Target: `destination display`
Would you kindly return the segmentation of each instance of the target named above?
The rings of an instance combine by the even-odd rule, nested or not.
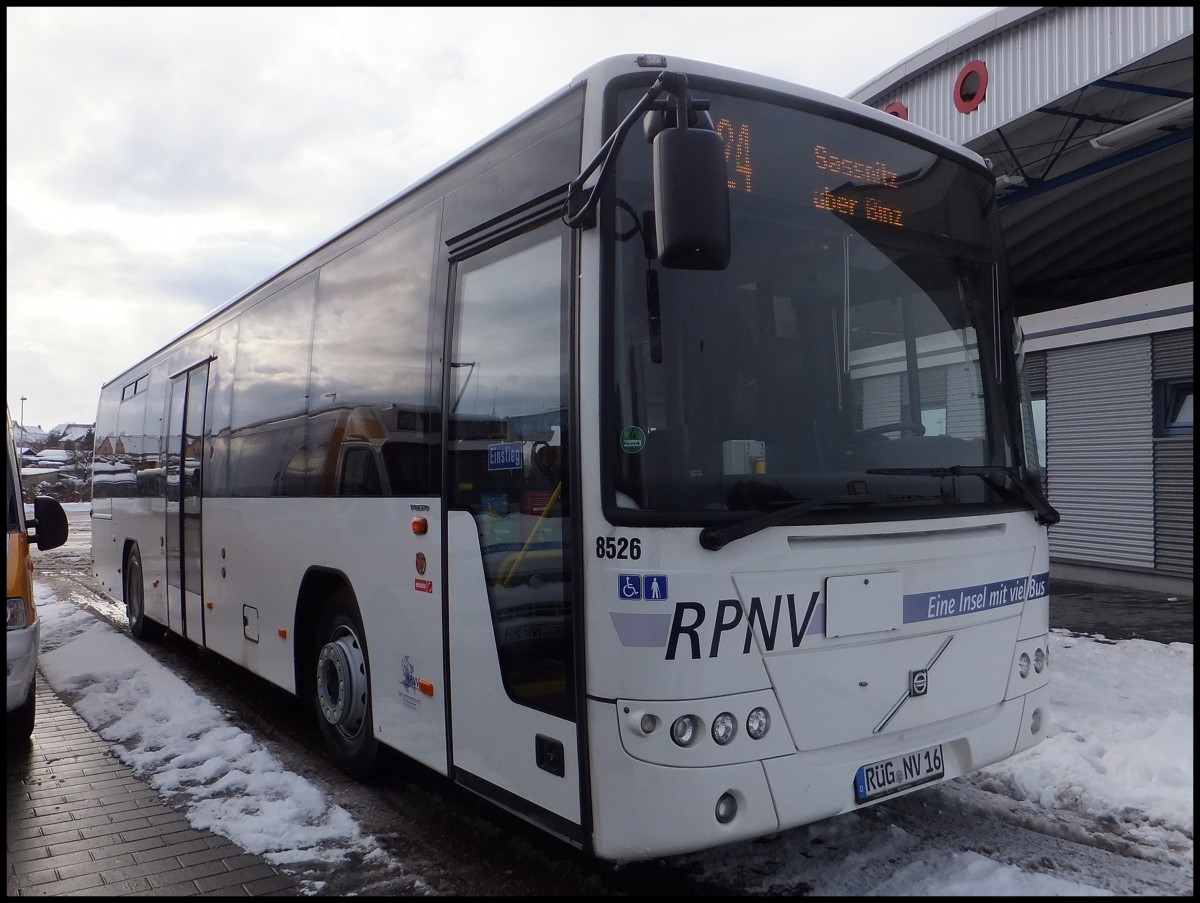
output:
[[[899,230],[912,230],[948,235],[977,228],[982,217],[977,215],[952,224],[950,210],[974,194],[981,208],[991,199],[991,187],[985,179],[921,146],[915,146],[881,132],[754,100],[710,95],[714,127],[725,143],[728,189],[738,196],[782,199],[853,222],[864,222]]]
[[[903,197],[897,193],[901,186],[900,164],[863,145],[867,133],[857,132],[839,142],[816,143],[804,142],[788,147],[794,160],[780,168],[775,141],[763,133],[769,130],[725,117],[716,122],[716,131],[724,139],[729,176],[726,186],[732,191],[789,194],[802,184],[808,186],[813,207],[853,219],[860,218],[898,228],[907,226]],[[797,182],[795,187],[779,182],[781,171]],[[926,165],[933,159],[926,155]],[[764,165],[756,165],[764,157]]]

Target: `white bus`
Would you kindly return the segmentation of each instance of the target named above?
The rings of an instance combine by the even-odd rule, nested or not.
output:
[[[898,119],[845,100],[766,77],[682,59],[632,55],[600,61],[542,104],[224,306],[102,387],[96,427],[98,474],[126,474],[122,484],[96,479],[92,534],[96,576],[127,608],[134,637],[175,633],[308,700],[337,766],[364,778],[386,745],[601,859],[628,860],[693,851],[803,825],[958,776],[1033,746],[1047,729],[1048,525],[1058,517],[1042,496],[989,171],[979,157]]]

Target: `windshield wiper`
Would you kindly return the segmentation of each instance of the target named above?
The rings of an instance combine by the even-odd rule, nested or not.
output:
[[[722,526],[708,526],[702,529],[699,535],[700,545],[707,550],[718,551],[731,541],[742,538],[814,509],[831,505],[867,505],[895,501],[905,497],[882,494],[849,494],[817,497],[773,511]]]
[[[1060,522],[1060,515],[1044,495],[1031,489],[1021,478],[1016,468],[1008,466],[971,466],[957,465],[948,467],[910,468],[888,468],[868,469],[865,473],[887,475],[924,475],[934,477],[945,477],[974,476],[980,478],[983,482],[1006,498],[1013,498],[1012,494],[1007,487],[995,478],[997,474],[1007,476],[1017,488],[1019,494],[1037,513],[1037,522],[1048,527]]]

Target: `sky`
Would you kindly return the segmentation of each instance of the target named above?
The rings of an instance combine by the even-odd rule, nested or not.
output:
[[[58,595],[44,580],[35,587],[43,624],[40,668],[45,679],[116,752],[158,790],[184,806],[191,825],[220,834],[295,876],[306,894],[318,895],[323,887],[307,864],[355,861],[404,878],[409,896],[435,893],[407,863],[394,860],[346,809],[301,775],[289,771],[262,741],[234,724],[217,707],[74,595]],[[1101,825],[1120,825],[1112,841],[1134,843],[1143,855],[1178,864],[1179,886],[1159,889],[1164,896],[1191,896],[1193,888],[1194,724],[1193,645],[1079,635],[1056,629],[1051,634],[1051,712],[1045,741],[1011,759],[921,792],[940,808],[972,810],[978,819],[1033,826],[1056,826],[1060,832],[1093,832]],[[812,895],[967,896],[1124,896],[1135,860],[1118,857],[1111,871],[1055,869],[1054,829],[1046,829],[1046,849],[1015,863],[970,850],[927,846],[897,825],[878,825],[853,812],[781,834],[773,845],[750,842],[724,847],[719,856],[700,854],[678,859],[704,877],[719,876],[757,894],[804,884]],[[109,599],[109,615],[123,616],[123,608]]]
[[[12,418],[47,430],[67,422],[94,423],[100,387],[213,310],[289,263],[561,88],[593,62],[618,53],[665,53],[747,69],[845,96],[895,64],[998,7],[627,7],[205,8],[17,7],[7,6],[7,398]]]

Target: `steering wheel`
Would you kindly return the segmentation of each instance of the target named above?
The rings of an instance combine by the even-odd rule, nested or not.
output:
[[[879,425],[856,431],[851,438],[851,442],[856,443],[877,437],[883,437],[885,433],[898,432],[907,436],[911,435],[920,436],[924,435],[926,431],[925,425],[919,422],[912,422],[902,421]]]

